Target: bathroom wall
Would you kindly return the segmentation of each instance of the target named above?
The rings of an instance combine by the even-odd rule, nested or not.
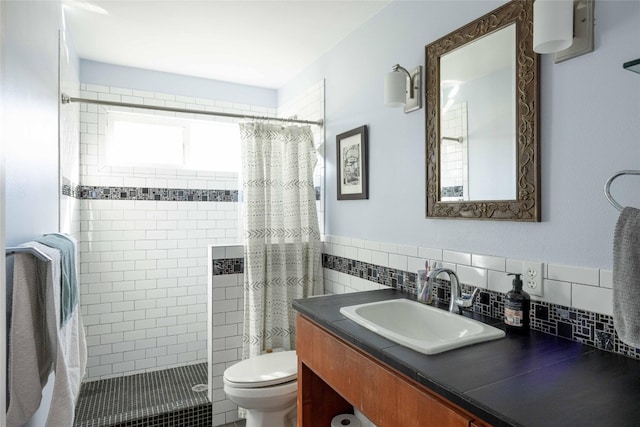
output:
[[[106,109],[95,105],[80,105],[81,151],[81,302],[87,334],[89,356],[87,379],[96,379],[206,361],[207,323],[207,246],[214,244],[232,244],[240,241],[240,232],[237,173],[128,167],[110,167],[102,165],[98,153],[105,134]],[[275,109],[122,87],[112,87],[81,83],[81,96],[86,98],[240,113],[267,115],[275,113]],[[205,118],[209,120],[230,121],[226,118]]]
[[[0,129],[0,206],[5,206],[5,142],[4,135]],[[5,259],[0,259],[0,313],[6,312],[6,263]],[[6,414],[6,373],[0,374],[0,414]],[[3,19],[4,15],[4,5],[0,2],[0,64],[4,63],[4,23]],[[6,366],[7,358],[6,344],[7,344],[6,334],[0,334],[0,366]],[[0,208],[0,245],[5,246],[5,210]],[[4,130],[3,85],[0,83],[0,128]],[[7,326],[6,316],[0,316],[0,330],[5,331]],[[0,82],[3,82],[4,69],[0,65]],[[0,422],[5,422],[4,415],[0,415]]]
[[[208,388],[209,398],[213,406],[213,425],[217,426],[232,422],[238,419],[237,405],[228,399],[224,391],[223,375],[226,368],[236,363],[242,359],[242,348],[244,296],[243,292],[244,248],[240,244],[231,246],[212,246],[208,248],[208,276],[209,280],[208,293],[208,316],[211,320],[208,327]]]
[[[524,260],[453,251],[440,248],[429,248],[406,245],[396,245],[388,243],[348,238],[337,236],[325,236],[324,254],[330,255],[371,265],[375,268],[396,270],[415,274],[419,269],[424,269],[426,260],[433,267],[436,263],[440,266],[450,268],[457,272],[460,282],[467,285],[505,294],[512,288],[512,278],[506,273],[522,271]],[[612,270],[550,264],[546,264],[543,271],[546,289],[543,296],[532,295],[531,299],[612,316]],[[354,277],[336,270],[330,269],[326,271],[325,288],[330,293],[343,293],[361,290],[378,289],[385,286],[404,285],[402,281],[394,283],[392,277],[387,285],[379,283],[366,277]]]
[[[47,232],[58,231],[58,36],[61,9],[58,1],[37,2],[5,2],[2,26],[4,34],[2,57],[3,74],[2,78],[4,119],[2,136],[5,149],[6,175],[6,244],[17,245]]]
[[[14,246],[39,236],[44,233],[58,231],[59,215],[58,104],[58,50],[59,31],[63,30],[60,1],[0,2],[0,91],[2,110],[2,124],[0,128],[0,139],[4,160],[4,180],[1,184],[4,197],[0,202],[2,213],[0,223],[5,246]],[[52,393],[52,380],[43,391],[43,405],[27,425],[44,425]],[[1,401],[5,402],[6,373],[2,368],[0,376]],[[6,283],[5,275],[2,271],[0,291],[4,299]],[[5,410],[0,412],[0,424],[4,426]],[[0,349],[5,358],[5,344]]]
[[[455,1],[393,2],[279,91],[279,99],[285,100],[310,83],[324,77],[326,82],[326,233],[333,236],[392,244],[434,248],[592,269],[611,270],[613,232],[618,213],[605,199],[602,189],[607,178],[620,169],[640,169],[637,142],[640,131],[640,75],[622,69],[622,63],[639,57],[637,42],[640,38],[640,2],[631,1],[596,1],[595,52],[555,65],[551,56],[541,57],[541,165],[542,223],[425,219],[425,109],[407,114],[383,105],[383,77],[396,62],[408,68],[424,64],[425,45],[505,3],[501,1]],[[335,135],[364,124],[369,126],[370,200],[336,201]],[[637,178],[620,178],[612,188],[615,197],[624,204],[640,206],[640,194],[637,190]]]
[[[636,42],[640,37],[640,3],[621,1],[596,1],[596,46],[594,52],[554,65],[551,55],[541,57],[541,128],[542,223],[533,223],[432,219],[425,218],[425,109],[408,114],[383,106],[383,76],[395,62],[410,68],[424,63],[424,46],[505,2],[394,2],[279,91],[279,97],[285,99],[300,86],[323,75],[326,79],[327,148],[326,153],[326,232],[330,250],[348,259],[415,272],[429,256],[425,253],[414,254],[417,248],[432,248],[440,253],[465,254],[460,262],[446,259],[468,283],[503,291],[508,289],[502,274],[519,266],[509,262],[495,271],[477,272],[487,266],[473,264],[474,258],[544,262],[546,267],[545,294],[543,301],[609,315],[612,310],[611,278],[613,232],[618,213],[605,199],[602,188],[607,178],[619,169],[640,169],[636,136],[640,133],[640,76],[623,69],[622,63],[638,57]],[[336,201],[334,135],[367,123],[370,130],[370,198],[362,201]],[[640,207],[640,194],[637,190],[637,179],[620,178],[612,187],[613,194],[621,203]],[[326,270],[328,291],[339,292],[347,288],[364,289],[378,285],[353,277],[338,277]],[[384,247],[411,248],[410,253],[397,253]]]
[[[100,159],[100,143],[104,139],[106,107],[80,104],[80,126],[81,270],[81,302],[88,335],[89,355],[87,379],[91,380],[206,361],[207,303],[207,245],[239,244],[242,236],[238,197],[238,177],[236,173],[175,170],[103,166]],[[145,70],[81,61],[81,76],[92,81],[110,81],[122,86],[82,83],[80,97],[255,115],[296,115],[301,119],[319,120],[323,117],[324,82],[316,82],[279,110],[272,107],[185,95],[190,89],[185,76],[175,76],[174,84],[169,84],[170,74],[149,71],[145,90],[130,87],[143,79],[138,76]],[[196,78],[204,92],[220,90],[221,83]],[[276,102],[275,94],[256,87],[258,102]],[[317,181],[318,193],[322,193],[322,168],[318,168]],[[317,144],[322,148],[323,136],[320,129],[315,129]],[[206,120],[229,121],[233,119],[199,116]],[[163,87],[175,87],[179,94],[165,92]],[[171,193],[182,190],[185,196],[172,198]],[[156,197],[143,197],[144,188]],[[196,118],[192,115],[178,114],[179,117]],[[165,189],[172,189],[167,196],[163,195]],[[155,79],[157,86],[149,86]],[[150,109],[143,113],[154,114]]]
[[[81,59],[81,81],[86,84],[131,88],[143,91],[168,93],[182,96],[216,100],[269,108],[275,107],[277,103],[277,91],[273,89],[256,87],[164,72],[116,65]]]

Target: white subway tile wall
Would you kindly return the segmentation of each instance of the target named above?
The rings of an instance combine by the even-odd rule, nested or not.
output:
[[[209,340],[207,352],[209,387],[209,398],[213,406],[213,426],[226,424],[238,420],[237,406],[227,398],[223,388],[223,375],[226,368],[241,360],[242,356],[243,310],[243,274],[235,274],[213,275],[213,260],[220,259],[243,258],[243,246],[211,246],[209,250],[209,262],[208,275],[209,279],[208,294],[208,316],[212,319],[208,327]]]
[[[85,199],[80,201],[80,258],[81,308],[87,332],[89,360],[86,380],[94,380],[207,361],[207,266],[211,258],[207,257],[207,246],[237,244],[242,237],[239,202],[107,200]],[[105,136],[106,107],[80,104],[80,170],[79,183],[84,186],[172,188],[185,189],[238,190],[238,177],[236,173],[133,167],[109,167],[101,164],[102,140]],[[275,109],[124,88],[80,84],[80,97],[244,114],[276,115]],[[320,82],[291,103],[287,108],[291,115],[317,120],[324,115],[324,82]],[[229,122],[238,120],[188,114],[160,112],[153,113],[149,110],[144,113]],[[321,168],[315,180],[323,182]],[[324,142],[322,130],[317,144]],[[135,110],[119,108],[122,112]]]
[[[450,268],[456,271],[463,283],[504,293],[511,289],[512,276],[507,276],[508,272],[522,273],[523,260],[514,259],[484,254],[474,254],[436,248],[408,247],[382,242],[370,242],[338,236],[325,235],[324,251],[327,254],[368,262],[358,256],[361,247],[380,248],[375,255],[376,260],[384,260],[388,256],[390,268],[398,268],[405,264],[404,259],[408,268],[403,270],[413,272],[423,268],[426,260],[432,265],[437,262],[438,266]],[[612,315],[612,270],[546,264],[544,282],[544,293],[542,297],[532,296],[532,299],[609,315]],[[358,279],[347,274],[324,268],[325,292],[338,294],[358,291],[364,289],[377,289],[385,287],[372,282],[360,283],[362,279]],[[415,249],[418,257],[406,256],[409,250],[412,254]]]
[[[89,347],[88,378],[93,379],[206,361],[207,304],[206,249],[208,245],[237,236],[237,203],[221,202],[200,202],[81,200],[82,211],[91,218],[81,220],[81,302]],[[205,220],[189,220],[195,217],[209,218]]]

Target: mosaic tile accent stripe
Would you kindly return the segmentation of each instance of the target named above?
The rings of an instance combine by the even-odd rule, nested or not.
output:
[[[552,335],[557,336],[636,359],[640,359],[640,350],[629,346],[620,341],[613,324],[613,316],[606,315],[540,301],[531,301],[531,310],[530,314],[531,328]],[[323,267],[412,293],[416,295],[416,284],[417,274],[327,254],[323,254]],[[504,317],[504,294],[483,289],[476,300],[472,311],[500,320]],[[434,296],[438,298],[439,302],[448,304],[450,300],[450,286],[447,280],[438,279],[434,287]],[[471,291],[471,287],[463,285],[464,291]]]
[[[188,189],[155,188],[145,187],[112,187],[80,186],[80,199],[87,199],[110,200],[132,200],[165,201],[201,201],[224,202],[238,202],[239,198],[239,194],[238,190],[222,190]]]
[[[213,260],[213,276],[219,275],[236,274],[242,274],[244,271],[244,258],[231,258],[229,259],[217,259]]]
[[[173,201],[202,201],[225,202],[238,202],[241,198],[241,192],[237,190],[215,190],[193,189],[177,189],[161,188],[139,187],[112,187],[82,186],[71,182],[67,179],[63,177],[62,192],[63,195],[81,199],[116,200],[140,200]],[[321,199],[320,187],[315,187],[315,196],[317,201]]]
[[[417,274],[376,265],[332,255],[323,254],[323,267],[373,282],[407,291],[416,294],[416,284]]]
[[[191,390],[194,385],[207,383],[207,363],[192,365],[152,372],[83,383],[77,402],[74,427],[135,426],[153,427],[158,426],[212,426],[212,405],[208,400],[206,390],[198,392]]]

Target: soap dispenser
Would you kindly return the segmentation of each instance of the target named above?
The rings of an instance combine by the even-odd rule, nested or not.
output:
[[[510,273],[509,275],[515,276],[512,283],[513,285],[513,289],[506,294],[504,304],[504,321],[508,331],[517,332],[524,332],[529,330],[529,325],[530,321],[529,317],[530,313],[530,296],[526,292],[522,290],[523,283],[520,277],[522,275]]]

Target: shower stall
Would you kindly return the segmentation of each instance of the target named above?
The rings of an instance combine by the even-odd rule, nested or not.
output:
[[[172,111],[143,111],[129,107],[72,103],[60,106],[60,213],[61,231],[72,235],[79,241],[80,261],[80,306],[87,335],[88,357],[87,370],[76,412],[76,426],[137,425],[223,425],[237,421],[237,409],[223,395],[221,377],[224,367],[240,359],[242,322],[241,282],[213,289],[214,258],[220,254],[209,247],[233,251],[232,263],[242,259],[240,210],[241,202],[238,171],[206,170],[133,164],[115,165],[108,162],[108,146],[114,127],[109,114],[150,115],[149,123],[177,122],[236,124],[239,119],[231,117],[207,117]],[[324,119],[324,81],[317,83],[283,106],[262,107],[163,92],[79,82],[76,68],[61,56],[60,90],[71,97],[183,109],[221,111],[232,114],[289,117],[295,114],[303,121]],[[323,222],[323,161],[320,160],[314,177],[321,230]],[[157,153],[156,139],[150,137],[151,143],[141,157],[152,159]],[[322,147],[324,138],[322,126],[312,126],[316,145]],[[126,154],[134,155],[132,146]]]

